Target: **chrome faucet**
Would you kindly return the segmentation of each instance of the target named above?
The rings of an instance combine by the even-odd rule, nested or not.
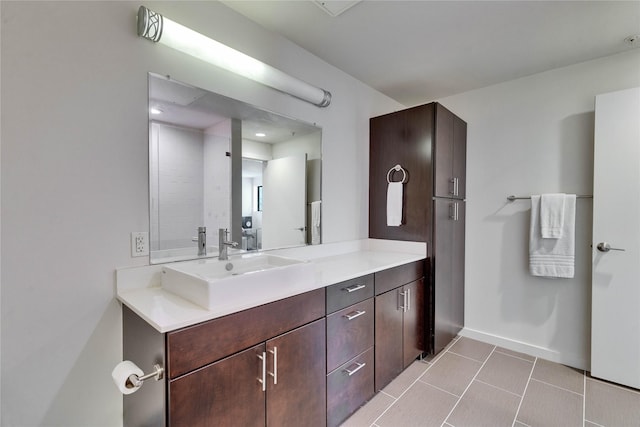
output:
[[[218,260],[228,260],[228,246],[234,247],[238,246],[238,242],[229,241],[227,240],[228,230],[220,227],[219,232],[219,253]]]
[[[206,227],[198,227],[198,256],[205,256],[206,254]]]

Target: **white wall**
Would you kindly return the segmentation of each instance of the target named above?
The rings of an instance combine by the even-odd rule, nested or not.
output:
[[[637,50],[536,75],[442,99],[441,103],[468,122],[467,175],[465,334],[509,347],[526,351],[580,368],[589,368],[590,324],[592,200],[577,200],[576,253],[576,278],[553,280],[532,277],[528,273],[528,234],[530,203],[527,199],[508,203],[505,197],[512,194],[524,196],[549,192],[592,194],[593,158],[594,97],[598,94],[640,85],[640,51]]]
[[[326,170],[341,170],[340,174],[324,173],[323,190],[324,239],[332,242],[366,237],[368,162],[368,119],[402,106],[216,2],[174,2],[149,2],[145,5],[218,40],[334,93],[331,107],[321,109],[233,75],[172,50],[137,37],[135,15],[140,2],[1,2],[2,165],[1,259],[1,424],[8,426],[116,426],[122,423],[122,397],[110,379],[111,370],[121,358],[121,309],[115,298],[115,268],[147,264],[148,258],[130,258],[130,232],[149,230],[148,171],[147,72],[157,72],[282,114],[320,125],[323,129],[323,162]]]

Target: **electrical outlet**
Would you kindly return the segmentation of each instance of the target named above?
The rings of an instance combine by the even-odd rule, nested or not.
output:
[[[149,245],[148,232],[131,232],[131,257],[149,256]]]

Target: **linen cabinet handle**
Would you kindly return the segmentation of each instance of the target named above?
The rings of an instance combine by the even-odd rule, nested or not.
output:
[[[269,372],[268,374],[273,377],[273,381],[274,385],[277,385],[277,378],[278,374],[277,372],[278,368],[277,353],[277,347],[273,346],[273,350],[269,350],[267,351],[273,355],[273,372]]]
[[[260,359],[262,363],[262,379],[258,378],[258,382],[262,384],[262,391],[266,393],[266,352],[262,352],[261,356],[260,354],[257,355],[258,359]]]
[[[349,376],[351,376],[366,366],[366,363],[361,363],[355,362],[356,368],[353,369],[345,368],[343,372],[347,374]]]
[[[342,290],[347,292],[350,293],[366,288],[366,285],[362,284],[355,284],[347,287],[343,288],[342,289]]]
[[[366,312],[365,310],[356,310],[356,311],[346,314],[343,317],[347,318],[349,321],[357,318],[367,313]]]

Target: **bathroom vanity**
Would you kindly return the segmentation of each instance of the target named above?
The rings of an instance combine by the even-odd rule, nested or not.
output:
[[[163,265],[118,270],[118,298],[123,304],[123,358],[147,370],[156,363],[164,367],[164,378],[158,382],[147,380],[137,392],[124,396],[124,426],[133,426],[278,425],[299,425],[302,419],[305,426],[337,426],[387,384],[423,352],[424,308],[421,303],[426,281],[424,277],[426,250],[425,243],[366,240],[345,244],[323,245],[330,248],[312,247],[281,251],[286,255],[296,253],[311,266],[307,289],[294,288],[287,297],[274,286],[274,301],[265,293],[263,303],[252,301],[252,307],[237,309],[222,303],[204,308],[162,288]],[[187,263],[176,263],[186,269]]]

